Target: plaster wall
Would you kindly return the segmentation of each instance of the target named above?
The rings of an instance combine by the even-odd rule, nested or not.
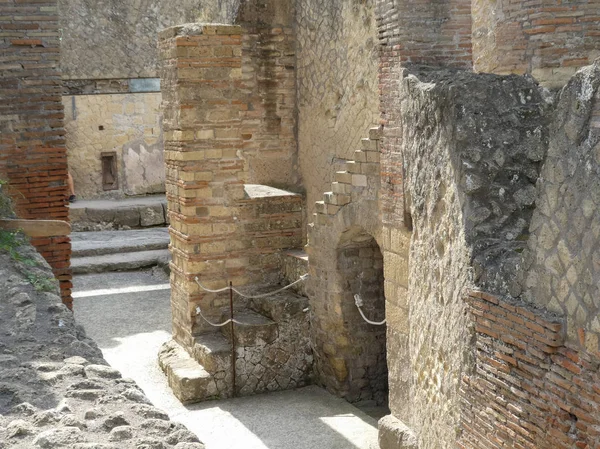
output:
[[[534,191],[545,149],[544,117],[545,103],[534,83],[519,77],[482,76],[459,70],[433,70],[429,68],[411,67],[404,70],[400,90],[400,133],[405,163],[404,186],[413,229],[410,241],[408,273],[408,283],[410,392],[407,406],[402,402],[391,402],[391,408],[396,417],[405,420],[418,436],[420,448],[453,447],[460,432],[460,388],[462,375],[471,369],[471,346],[466,304],[463,299],[473,286],[482,286],[492,291],[509,292],[517,272],[533,210]],[[390,372],[399,371],[406,360],[389,357]],[[394,271],[387,266],[385,279],[393,279]],[[402,248],[402,243],[391,244],[391,249]],[[389,324],[392,330],[400,325],[392,320]]]
[[[86,199],[105,197],[121,197],[125,195],[138,195],[164,192],[165,173],[160,109],[161,93],[64,96],[63,103],[65,110],[65,127],[67,131],[67,145],[69,169],[73,177],[77,196]],[[118,184],[118,189],[104,191],[102,181],[102,166],[101,155],[105,152],[116,152]]]

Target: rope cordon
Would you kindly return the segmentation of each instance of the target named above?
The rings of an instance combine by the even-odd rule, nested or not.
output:
[[[288,285],[274,291],[268,293],[256,295],[249,295],[242,292],[231,286],[215,290],[207,288],[201,284],[199,278],[195,277],[196,282],[203,291],[210,293],[219,293],[231,290],[243,298],[250,299],[256,299],[271,296],[288,289],[297,284],[307,279],[310,274],[304,274],[297,280]],[[196,306],[196,313],[205,321],[210,325],[214,327],[222,327],[233,322],[233,323],[244,326],[264,326],[265,324],[256,325],[256,324],[245,323],[231,318],[222,323],[215,323],[206,318],[202,312],[200,306]]]

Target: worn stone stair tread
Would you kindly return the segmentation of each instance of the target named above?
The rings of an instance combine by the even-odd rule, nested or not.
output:
[[[170,253],[168,249],[160,250],[140,251],[115,254],[108,254],[97,256],[76,257],[71,260],[71,267],[74,274],[94,273],[110,271],[121,271],[138,269],[166,263],[170,258]]]
[[[303,260],[308,261],[308,254],[302,249],[289,249],[291,250],[286,250],[284,254],[287,256],[294,257]]]
[[[72,257],[79,257],[94,256],[127,252],[144,251],[167,249],[170,239],[167,226],[157,228],[114,231],[97,231],[75,232],[71,233],[72,251]]]
[[[122,199],[79,200],[69,204],[69,210],[86,209],[101,210],[124,209],[135,207],[145,207],[160,204],[166,204],[166,196],[161,194],[159,195],[152,195],[126,198]]]
[[[216,333],[204,334],[196,337],[193,352],[194,357],[206,370],[212,374],[230,368],[231,362],[231,343],[221,332],[214,332]]]
[[[298,314],[305,313],[304,310],[310,305],[307,297],[298,294],[290,290],[286,290],[265,298],[252,299],[250,303],[251,309],[260,314],[269,316],[277,323],[285,321]]]
[[[235,341],[237,346],[254,346],[266,343],[271,343],[278,337],[278,326],[274,321],[261,314],[249,309],[244,309],[235,312],[234,318],[239,321],[249,325],[235,325]],[[225,326],[220,329],[228,339],[231,339],[231,326]],[[224,313],[223,318],[225,319],[229,318],[229,313]]]

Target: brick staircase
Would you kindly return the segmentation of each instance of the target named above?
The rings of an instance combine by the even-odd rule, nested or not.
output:
[[[377,192],[380,173],[380,158],[379,141],[381,137],[381,129],[372,127],[369,132],[369,138],[361,139],[361,149],[354,152],[354,159],[345,161],[346,170],[335,172],[335,180],[331,185],[331,191],[325,192],[322,200],[315,203],[316,211],[313,215],[313,223],[321,225],[326,225],[330,223],[331,216],[335,215],[342,207],[355,200],[358,195],[364,194],[365,189]]]

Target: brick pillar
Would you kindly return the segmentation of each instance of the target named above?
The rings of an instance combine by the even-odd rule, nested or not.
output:
[[[64,137],[63,108],[61,98],[61,80],[59,67],[60,49],[57,0],[41,0],[25,2],[18,0],[5,0],[0,2],[0,101],[0,179],[8,181],[8,190],[13,199],[18,217],[26,219],[47,219],[68,220],[68,209],[66,205],[67,188],[66,181],[68,169]],[[70,240],[68,236],[53,236],[46,238],[31,239],[33,244],[52,267],[54,275],[59,279],[63,301],[70,306],[71,302]]]
[[[228,294],[208,294],[200,290],[193,279],[198,276],[207,287],[214,289],[224,287],[230,279],[236,285],[246,285],[245,268],[249,261],[243,255],[243,243],[234,236],[239,235],[239,211],[235,203],[243,198],[246,172],[241,153],[242,145],[242,112],[247,105],[239,99],[242,80],[241,59],[241,28],[237,26],[195,24],[169,28],[159,34],[159,46],[162,63],[162,85],[164,120],[165,158],[167,169],[166,189],[169,209],[172,258],[171,273],[173,324],[174,338],[185,347],[191,348],[194,336],[210,329],[201,319],[196,323],[196,306],[200,304],[205,314],[216,320],[220,319],[220,308],[228,302]]]

